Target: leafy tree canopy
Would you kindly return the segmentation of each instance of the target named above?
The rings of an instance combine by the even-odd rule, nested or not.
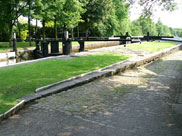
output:
[[[143,14],[147,16],[150,16],[153,12],[156,6],[160,7],[158,6],[162,7],[160,8],[162,9],[171,11],[175,9],[176,5],[175,0],[128,0],[130,3],[132,5],[136,3],[138,3],[143,9]]]

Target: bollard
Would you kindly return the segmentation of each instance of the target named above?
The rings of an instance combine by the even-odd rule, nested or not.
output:
[[[59,53],[59,42],[57,41],[51,41],[51,53],[55,54],[53,53]]]
[[[71,54],[72,50],[72,43],[70,39],[69,40],[69,35],[68,31],[65,31],[64,33],[63,42],[62,40],[63,49],[62,47],[63,52],[62,50],[63,54],[63,55],[67,55]]]
[[[78,42],[80,45],[79,52],[86,50],[85,49],[85,43],[83,39],[79,40]]]
[[[48,57],[49,56],[48,51],[48,46],[49,42],[43,40],[41,43],[42,50],[41,48],[42,52],[42,56],[44,57]]]
[[[63,43],[63,55],[67,55],[71,54],[72,50],[72,43],[70,39],[66,39],[68,40],[64,40]]]

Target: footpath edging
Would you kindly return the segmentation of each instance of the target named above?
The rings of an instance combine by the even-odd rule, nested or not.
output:
[[[128,69],[130,69],[149,63],[158,59],[166,55],[177,51],[181,49],[182,49],[182,45],[181,44],[167,49],[165,49],[160,51],[136,60],[135,58],[132,58],[115,64],[105,67],[101,69],[90,72],[77,76],[73,77],[63,81],[52,84],[36,89],[36,93],[28,95],[20,99],[22,101],[21,102],[5,113],[1,115],[0,116],[0,121],[4,119],[9,117],[14,114],[19,110],[24,107],[24,105],[30,102],[43,97],[70,89],[74,87],[82,85],[97,79],[102,77],[111,76],[124,71]]]
[[[0,115],[0,121],[2,121],[2,120],[7,118],[13,115],[19,111],[20,109],[24,107],[25,103],[25,101],[23,100],[21,101],[13,107],[3,114]]]

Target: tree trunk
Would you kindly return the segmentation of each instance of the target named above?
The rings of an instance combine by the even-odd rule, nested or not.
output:
[[[36,18],[36,23],[35,32],[37,32],[38,24],[38,20]]]
[[[86,39],[88,39],[88,29],[86,29]]]
[[[43,39],[45,39],[45,21],[44,19],[42,23],[43,27]]]
[[[79,31],[79,24],[77,27],[77,32],[78,40],[80,38]]]
[[[13,26],[11,22],[9,25],[9,46],[12,47],[12,42],[13,30]]]
[[[29,46],[32,46],[31,41],[31,20],[29,15],[28,20],[28,24],[29,36]]]
[[[28,19],[28,23],[29,37],[29,46],[32,46],[31,39],[31,0],[29,0],[28,2],[29,10]]]
[[[21,29],[19,21],[17,26],[18,26],[19,37],[22,42],[21,32]]]
[[[71,37],[73,41],[74,39],[73,27],[71,30]]]
[[[58,36],[57,38],[57,18],[55,14],[54,25],[54,32],[56,40],[57,40]],[[53,1],[56,2],[56,0]]]
[[[55,15],[54,24],[54,32],[56,40],[57,40],[58,36],[57,38],[57,22],[56,17]]]

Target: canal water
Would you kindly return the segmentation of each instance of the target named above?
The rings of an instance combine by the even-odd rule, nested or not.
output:
[[[27,61],[32,60],[36,60],[33,58],[26,59],[20,58],[11,58],[13,59],[3,60],[5,61],[0,61],[0,67],[11,65],[18,63]]]

